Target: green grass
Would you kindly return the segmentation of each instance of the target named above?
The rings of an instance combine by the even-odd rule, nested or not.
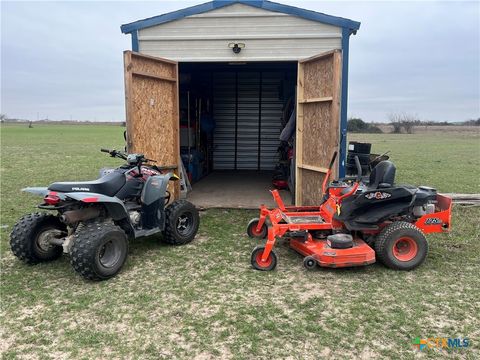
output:
[[[131,244],[129,258],[123,271],[116,278],[100,283],[86,282],[73,272],[66,256],[59,261],[33,266],[24,265],[11,254],[7,238],[16,219],[25,213],[33,211],[39,199],[19,192],[22,187],[45,185],[55,180],[95,178],[100,167],[119,163],[98,152],[99,147],[122,147],[122,128],[105,126],[36,126],[32,129],[15,126],[1,126],[1,263],[2,339],[0,347],[4,359],[25,358],[215,358],[219,357],[244,359],[261,358],[416,358],[420,354],[410,345],[415,337],[469,337],[471,348],[450,351],[432,350],[423,352],[426,357],[478,358],[480,335],[479,225],[480,209],[455,207],[452,233],[429,236],[430,252],[424,265],[412,272],[396,272],[375,264],[365,268],[304,271],[301,258],[283,245],[276,246],[280,264],[275,272],[264,273],[251,270],[249,261],[250,253],[257,241],[245,237],[245,225],[257,212],[236,210],[214,210],[202,212],[200,233],[192,244],[181,247],[162,246],[158,238],[143,239]],[[391,150],[400,181],[433,185],[446,192],[478,192],[478,160],[472,156],[478,146],[478,137],[474,135],[405,135],[356,135],[355,139],[365,139],[374,142],[374,151]]]

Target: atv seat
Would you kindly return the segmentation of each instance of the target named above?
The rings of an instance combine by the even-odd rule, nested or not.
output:
[[[48,190],[66,193],[73,192],[89,192],[96,193],[108,196],[114,196],[122,187],[125,184],[126,180],[124,173],[114,171],[96,180],[91,181],[79,182],[58,182],[51,184],[48,188]]]
[[[394,186],[395,175],[396,169],[394,165],[391,161],[385,160],[387,161],[382,161],[375,166],[372,171],[369,179],[368,190],[372,190],[382,188],[386,188]]]

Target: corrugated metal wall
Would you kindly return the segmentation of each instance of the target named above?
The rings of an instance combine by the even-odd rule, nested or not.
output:
[[[245,72],[239,71],[237,72],[218,72],[213,74],[214,90],[213,109],[216,126],[214,137],[214,143],[213,166],[214,170],[238,169],[259,170],[270,170],[274,168],[277,161],[276,151],[279,144],[279,135],[282,127],[281,122],[283,102],[280,98],[280,94],[284,72]]]

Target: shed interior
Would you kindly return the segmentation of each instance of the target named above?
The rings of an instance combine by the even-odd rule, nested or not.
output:
[[[294,187],[290,180],[294,143],[294,137],[290,136],[287,141],[280,141],[280,135],[292,115],[294,108],[297,79],[297,62],[179,63],[179,97],[180,145],[182,161],[192,185],[192,190],[187,197],[199,207],[209,207],[227,204],[231,207],[256,208],[260,203],[273,204],[269,189],[282,188],[284,199],[288,202]]]

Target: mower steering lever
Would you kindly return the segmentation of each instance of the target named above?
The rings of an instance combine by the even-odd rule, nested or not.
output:
[[[352,188],[349,192],[337,198],[337,204],[340,204],[343,199],[350,196],[356,192],[359,186],[359,182],[356,182]]]
[[[356,192],[358,188],[362,178],[362,169],[358,156],[355,156],[355,161],[357,169],[357,176],[355,184],[349,192],[337,198],[337,204],[340,204],[343,199],[352,195]]]
[[[337,151],[336,150],[333,154],[332,158],[329,165],[328,170],[325,176],[324,180],[322,184],[322,193],[325,194],[327,189],[327,185],[330,179],[332,171],[332,168],[336,159],[337,155]]]

